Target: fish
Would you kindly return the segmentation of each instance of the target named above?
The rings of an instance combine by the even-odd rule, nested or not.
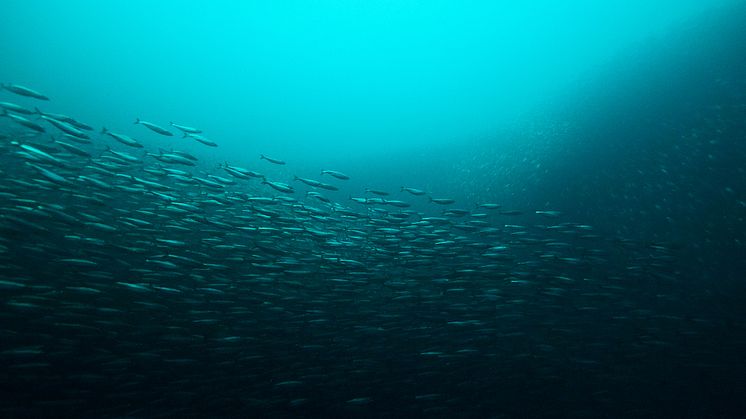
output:
[[[195,166],[195,160],[178,153],[172,152],[164,152],[162,149],[158,154],[147,153],[147,155],[152,157],[164,163],[185,165],[186,166]]]
[[[330,170],[321,170],[321,175],[327,174],[341,180],[349,180],[350,178],[349,176],[345,174],[338,171]]]
[[[323,189],[332,191],[336,191],[340,189],[338,187],[334,185],[328,184],[321,182],[320,181],[316,187]]]
[[[362,417],[445,417],[474,416],[539,417],[547,413],[536,405],[505,401],[546,398],[546,390],[581,375],[592,392],[562,392],[565,402],[550,404],[567,416],[594,416],[587,406],[615,407],[609,401],[620,384],[624,389],[619,406],[640,416],[657,417],[629,406],[629,384],[646,381],[618,371],[650,368],[664,353],[674,365],[726,364],[739,358],[738,347],[726,352],[707,337],[724,335],[723,321],[712,308],[718,289],[706,280],[696,294],[696,281],[681,283],[681,247],[706,254],[702,244],[640,239],[638,224],[618,225],[584,207],[569,208],[537,191],[522,197],[514,192],[537,181],[532,177],[521,183],[524,172],[501,174],[496,185],[519,183],[493,193],[451,180],[426,184],[427,189],[367,190],[309,162],[265,175],[252,170],[258,150],[235,154],[226,162],[216,149],[194,145],[186,151],[168,149],[104,129],[90,141],[44,125],[49,132],[28,131],[8,118],[0,125],[0,316],[0,361],[9,396],[0,400],[3,417],[187,417],[206,412],[215,417]],[[416,178],[384,179],[371,170],[361,182],[383,185],[416,185]],[[507,225],[497,201],[523,215]],[[101,110],[109,125],[119,123],[117,109]],[[335,178],[327,183],[291,174],[315,173]],[[623,208],[637,223],[646,219],[632,206]],[[668,176],[660,184],[643,186],[657,193],[670,185]],[[680,345],[697,347],[696,357],[676,349]],[[726,330],[740,330],[739,316],[733,316]],[[433,198],[433,205],[418,196],[450,196],[459,198]],[[625,203],[634,195],[625,191],[616,198]],[[83,129],[45,112],[46,117]],[[702,150],[705,144],[680,149]]]
[[[202,130],[195,128],[187,126],[176,124],[172,122],[169,123],[169,124],[183,132],[185,137],[189,134],[197,134],[202,133]]]
[[[0,88],[2,88],[15,94],[40,100],[49,101],[50,99],[46,96],[34,90],[24,86],[15,84],[0,84]]]
[[[494,203],[483,203],[477,205],[478,208],[482,208],[491,210],[495,210],[500,208],[503,206],[502,205]]]
[[[389,194],[389,192],[379,190],[371,189],[367,189],[364,191],[380,196],[388,196]]]
[[[34,111],[28,109],[22,106],[13,103],[0,101],[0,108],[3,108],[5,110],[10,111],[17,114],[23,114],[30,115],[34,114]]]
[[[291,186],[284,183],[279,182],[275,182],[264,180],[263,179],[262,184],[265,184],[278,191],[285,193],[292,193],[295,191],[294,190]]]
[[[243,179],[260,178],[264,179],[266,177],[260,173],[253,171],[240,167],[235,166],[231,166],[226,163],[220,166],[222,168],[231,175],[235,177]]]
[[[25,163],[35,169],[48,180],[54,183],[64,185],[71,183],[67,179],[60,175],[52,171],[45,168],[29,162]]]
[[[393,206],[400,208],[407,208],[411,206],[412,205],[408,203],[403,201],[397,200],[387,200],[387,199],[383,201],[385,204]]]
[[[137,117],[134,123],[134,124],[138,124],[142,125],[146,127],[152,131],[164,136],[173,136],[173,133],[155,124],[145,121],[143,121],[138,118]]]
[[[447,205],[455,203],[455,200],[450,198],[432,198],[432,196],[429,200],[433,203],[441,205]]]
[[[89,136],[79,129],[65,122],[57,120],[46,115],[41,115],[41,118],[47,121],[54,126],[66,134],[79,138],[86,139],[90,139]]]
[[[281,160],[270,158],[262,154],[260,156],[260,159],[262,159],[266,160],[271,163],[279,165],[284,165],[287,163]]]
[[[184,137],[187,138],[191,138],[207,146],[212,147],[216,147],[219,145],[213,141],[208,139],[201,135],[190,133],[185,133]]]
[[[401,192],[407,192],[413,195],[417,196],[421,196],[427,194],[424,190],[402,186],[401,188]]]
[[[59,114],[43,112],[37,107],[32,112],[46,119],[50,118],[59,121],[69,124],[76,128],[90,131],[94,129],[89,125],[79,121],[69,116],[63,114]]]
[[[303,178],[297,177],[299,176],[294,176],[294,180],[299,181],[307,185],[314,187],[318,187],[323,184],[322,183],[322,182],[311,179]]]
[[[43,133],[47,131],[41,126],[21,116],[8,113],[7,109],[3,109],[3,114],[1,115],[7,117],[17,123],[33,130],[37,132]]]
[[[512,216],[516,216],[521,215],[525,212],[524,211],[518,210],[503,210],[499,211],[500,216],[501,215]]]
[[[138,148],[143,148],[142,144],[136,140],[126,135],[116,133],[109,131],[106,127],[102,127],[101,134],[109,135],[110,137],[123,144],[131,147]]]
[[[548,210],[536,210],[535,213],[544,217],[549,218],[558,218],[562,215],[560,211]]]
[[[90,153],[74,145],[59,140],[55,140],[55,143],[58,144],[64,148],[68,151],[79,156],[86,157],[91,157]]]

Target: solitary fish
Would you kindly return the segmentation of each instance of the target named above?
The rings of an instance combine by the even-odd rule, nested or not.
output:
[[[128,136],[121,134],[114,133],[110,131],[105,127],[103,127],[101,133],[105,134],[110,136],[120,143],[133,147],[138,148],[142,148],[143,146],[142,144]]]
[[[297,176],[294,176],[294,180],[300,181],[305,184],[314,187],[319,187],[322,183],[313,179],[301,178]]]
[[[385,196],[389,195],[389,193],[385,191],[376,190],[370,189],[366,189],[366,193],[367,192],[380,196]]]
[[[351,179],[345,174],[338,171],[330,170],[322,170],[321,173],[322,175],[327,174],[328,174],[338,179],[343,180],[347,180]]]
[[[202,130],[195,128],[181,125],[170,122],[170,125],[178,129],[184,133],[184,137],[188,134],[197,134],[202,132]]]
[[[454,199],[446,198],[430,198],[430,202],[431,202],[442,205],[447,205],[452,204],[456,201]]]
[[[477,207],[481,208],[494,210],[503,207],[499,204],[491,203],[485,203],[481,204],[478,204]]]
[[[16,104],[8,102],[0,102],[0,108],[6,109],[13,112],[21,114],[25,114],[30,115],[34,113],[34,112],[28,109]]]
[[[287,163],[283,161],[271,158],[268,157],[262,154],[260,155],[260,159],[263,159],[275,164],[281,165],[285,165]]]
[[[423,190],[412,188],[402,186],[401,189],[402,192],[406,192],[405,191],[413,195],[419,196],[424,195],[427,193]]]
[[[173,136],[173,134],[167,130],[155,124],[146,121],[142,121],[138,118],[136,118],[135,124],[140,124],[145,126],[151,130],[159,134],[166,136]]]
[[[189,133],[185,133],[184,137],[186,138],[187,137],[192,138],[201,143],[207,146],[214,147],[218,147],[217,143],[214,142],[208,139],[203,136],[196,134]]]
[[[273,182],[264,180],[262,183],[268,185],[274,189],[281,192],[286,193],[292,193],[295,191],[294,190],[291,186],[284,183],[277,182]]]
[[[504,210],[499,212],[500,215],[515,216],[524,214],[523,213],[523,211],[517,210]]]
[[[547,218],[557,218],[561,215],[561,211],[547,210],[544,211],[538,210],[534,212],[538,215],[539,215],[543,216]]]
[[[336,186],[319,182],[319,183],[316,187],[328,190],[335,191],[339,190]]]
[[[41,100],[45,100],[47,101],[50,99],[48,97],[36,91],[26,87],[20,85],[10,84],[0,84],[0,87],[5,89],[11,92],[19,95],[33,98]]]

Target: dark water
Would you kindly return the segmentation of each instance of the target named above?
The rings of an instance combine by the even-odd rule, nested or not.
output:
[[[295,6],[289,14],[253,5],[252,32],[275,35],[272,45],[254,39],[250,50],[267,59],[218,70],[231,53],[197,59],[189,53],[208,51],[223,34],[243,34],[241,13],[228,20],[219,8],[192,9],[176,16],[145,8],[142,20],[82,4],[54,5],[37,13],[14,3],[16,17],[36,19],[65,11],[64,18],[22,40],[17,22],[4,28],[5,80],[39,90],[49,101],[0,90],[7,114],[0,122],[0,417],[397,417],[738,418],[746,416],[746,249],[746,8],[738,4],[711,9],[692,2],[666,15],[665,8],[618,14],[589,6],[584,17],[623,23],[594,42],[571,49],[546,49],[546,62],[566,63],[540,83],[539,59],[526,66],[526,86],[517,82],[520,68],[501,73],[515,88],[498,100],[489,73],[502,60],[469,61],[477,70],[453,63],[424,77],[408,94],[400,93],[422,68],[449,58],[473,59],[482,48],[499,45],[490,27],[491,5],[460,9],[416,7],[372,9],[361,5],[336,9]],[[172,46],[167,55],[195,66],[183,72],[164,67],[154,50],[199,18],[226,31]],[[269,22],[305,29],[330,16],[334,27],[355,36],[349,46],[318,27],[315,32],[276,34]],[[297,47],[324,40],[301,61],[313,76],[281,89],[277,70],[296,75]],[[119,16],[102,37],[73,48],[66,42],[91,35],[81,22],[98,16]],[[459,31],[444,52],[427,42],[458,27],[456,16],[477,26],[474,32]],[[179,117],[219,147],[206,146],[167,122]],[[71,25],[44,66],[44,40],[66,23]],[[391,27],[383,39],[351,28],[352,21],[370,28]],[[193,98],[184,86],[205,70],[212,89],[194,85]],[[175,134],[167,137],[130,121],[139,116]],[[523,33],[518,9],[505,33]],[[486,94],[460,91],[471,76]],[[126,22],[148,23],[136,39]],[[550,29],[521,46],[552,38]],[[484,43],[469,50],[457,45],[476,39]],[[667,31],[639,35],[668,21]],[[146,45],[140,57],[126,40]],[[229,51],[240,50],[240,42],[224,40]],[[100,133],[102,125],[130,140]],[[390,55],[399,35],[409,40]],[[112,42],[118,47],[105,54],[98,48]],[[557,21],[542,14],[533,25]],[[370,56],[348,47],[370,46]],[[132,56],[144,64],[134,75]],[[348,61],[337,59],[339,50],[352,54]],[[286,164],[259,159],[260,152]],[[407,61],[414,47],[424,48]]]

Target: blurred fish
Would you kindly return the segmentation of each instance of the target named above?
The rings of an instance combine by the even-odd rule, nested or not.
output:
[[[266,160],[271,163],[279,165],[285,165],[286,163],[284,161],[267,157],[261,153],[260,158]]]
[[[138,148],[142,148],[143,146],[142,144],[130,137],[126,135],[122,134],[115,133],[110,131],[105,127],[103,127],[101,133],[108,135],[113,138],[117,141],[125,145],[132,147]]]
[[[455,203],[455,199],[445,198],[430,198],[430,202],[441,205],[447,205]]]
[[[33,130],[37,132],[42,133],[46,130],[41,126],[23,117],[9,113],[7,109],[3,109],[3,113],[2,116],[8,117],[12,120],[17,123]]]
[[[402,186],[401,189],[402,192],[407,192],[413,195],[418,196],[425,195],[426,193],[424,190]]]
[[[34,98],[36,99],[48,101],[49,98],[34,90],[21,85],[11,84],[0,84],[0,88],[2,88],[18,95]]]
[[[133,123],[135,124],[139,124],[144,126],[148,128],[152,131],[165,136],[173,136],[173,134],[169,131],[155,124],[145,121],[143,121],[138,118],[135,119],[137,120]]]
[[[5,110],[13,112],[19,114],[23,114],[30,115],[34,114],[34,111],[28,109],[16,104],[8,102],[0,102],[0,107],[4,109]]]
[[[185,137],[191,138],[207,146],[212,147],[216,147],[219,145],[218,144],[204,137],[204,136],[192,133],[185,133],[184,137],[187,138]]]
[[[320,175],[328,174],[338,179],[343,180],[350,180],[349,176],[345,174],[338,171],[330,170],[322,170]]]
[[[198,134],[202,132],[202,130],[195,128],[187,126],[176,124],[170,121],[170,125],[178,129],[184,133],[184,136],[187,136],[187,134]]]

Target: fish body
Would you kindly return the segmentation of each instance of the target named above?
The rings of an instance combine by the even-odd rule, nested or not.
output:
[[[160,126],[150,122],[140,120],[139,118],[136,118],[136,121],[133,123],[142,125],[146,127],[152,131],[164,136],[173,136],[173,133]]]
[[[349,176],[341,172],[332,170],[321,170],[321,175],[327,174],[341,180],[350,180]]]
[[[187,136],[187,134],[198,134],[203,132],[199,129],[170,122],[169,124],[175,128],[179,129],[181,131]]]
[[[2,88],[18,95],[24,96],[46,101],[50,101],[48,97],[34,90],[21,85],[13,84],[0,84],[0,88]]]
[[[268,157],[262,154],[260,155],[260,159],[262,159],[266,160],[271,163],[279,165],[284,165],[287,163],[284,161]]]
[[[128,146],[136,148],[141,148],[144,146],[136,140],[126,135],[122,134],[115,133],[108,130],[107,128],[103,127],[101,133],[108,135],[112,138],[121,143]]]

